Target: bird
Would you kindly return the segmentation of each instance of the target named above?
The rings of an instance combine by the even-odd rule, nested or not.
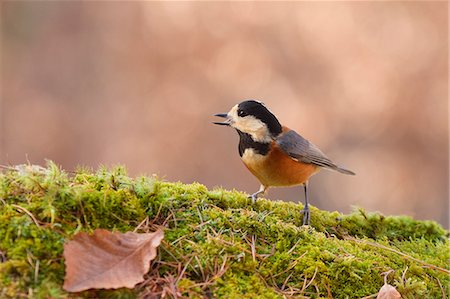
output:
[[[310,225],[310,211],[308,197],[308,180],[322,168],[348,175],[356,175],[353,171],[348,170],[335,164],[316,146],[295,131],[281,124],[277,118],[262,102],[255,100],[246,100],[233,106],[229,112],[215,114],[213,115],[224,119],[224,121],[212,122],[217,125],[228,126],[234,128],[239,136],[238,152],[243,162],[248,169],[259,181],[261,185],[259,190],[250,196],[254,204],[259,197],[265,195],[270,187],[304,186],[305,202],[303,210],[303,225]]]

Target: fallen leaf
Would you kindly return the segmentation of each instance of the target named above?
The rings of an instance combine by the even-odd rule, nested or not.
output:
[[[151,260],[155,258],[156,254],[156,250],[164,236],[163,231],[159,230],[153,233],[140,234],[131,232],[124,233],[112,232],[102,229],[95,229],[93,236],[83,232],[76,234],[72,240],[64,244],[64,254],[66,269],[66,274],[63,288],[69,292],[78,292],[93,288],[119,288],[123,287],[132,288],[138,283],[143,282],[143,275],[147,273],[149,269]]]
[[[382,288],[380,290],[376,298],[379,299],[400,299],[402,298],[400,294],[396,289],[396,288],[391,285],[387,284],[384,284]]]

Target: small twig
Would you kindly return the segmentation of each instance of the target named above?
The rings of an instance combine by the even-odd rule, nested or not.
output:
[[[41,228],[41,226],[38,221],[32,213],[30,212],[25,208],[15,204],[11,204],[11,206],[25,213],[31,218],[38,228]]]
[[[208,279],[206,278],[204,270],[202,265],[197,255],[195,255],[194,258],[196,259],[198,267],[199,267],[202,277],[203,281],[204,280]]]
[[[153,218],[150,224],[153,224],[158,218],[160,214],[163,204],[161,203],[156,214]],[[163,226],[165,226],[166,222],[168,219],[166,218],[162,225]]]
[[[172,246],[184,239],[188,238],[190,236],[186,235],[184,235],[175,240],[170,243]]]
[[[299,239],[289,250],[287,253],[290,254],[291,254],[291,253],[299,243],[302,239]]]
[[[223,275],[224,272],[225,274],[226,268],[226,263],[228,259],[228,257],[225,253],[225,257],[223,262],[218,272],[218,273],[214,276],[219,277]]]
[[[252,254],[251,251],[247,250],[247,249],[240,246],[238,246],[238,245],[228,241],[218,238],[216,238],[216,241],[221,243],[232,247],[234,246],[246,253],[251,254]],[[255,256],[260,257],[260,255],[255,253]]]
[[[327,282],[326,286],[328,297],[328,299],[333,299],[333,298],[329,284]]]
[[[160,246],[160,250],[161,249],[167,252],[178,264],[180,262],[169,250],[164,247],[169,247],[167,242],[164,239],[161,243],[165,245],[166,246]],[[161,261],[157,261],[161,263],[163,262]]]
[[[276,245],[274,244],[271,249],[271,252],[268,254],[261,254],[259,255],[263,258],[267,258],[273,256],[275,253]]]
[[[37,258],[36,262],[34,274],[34,281],[36,285],[38,281],[39,270],[40,262]]]
[[[438,283],[442,293],[442,297],[443,299],[447,298],[445,291],[445,290],[442,285],[439,279],[440,278],[435,277]]]
[[[257,236],[253,235],[251,237],[251,250],[253,261],[256,261],[256,244],[255,246],[256,241],[256,237]]]
[[[431,269],[437,270],[443,272],[447,274],[450,274],[450,270],[445,269],[435,265],[430,264],[424,261],[418,259],[399,251],[383,245],[367,241],[355,239],[356,238],[347,238],[348,240],[352,240],[356,242],[368,245],[379,248],[384,249],[397,254],[414,261],[419,263]]]
[[[195,230],[196,228],[196,230],[210,223],[211,221],[212,220],[208,220],[208,221],[200,223],[200,224],[194,227]]]
[[[304,293],[302,292],[306,289],[305,285],[306,287],[307,279],[307,275],[305,272],[305,278],[303,282],[303,287],[302,285],[301,293]]]
[[[314,280],[318,271],[318,268],[316,268],[314,273],[311,279],[304,289],[302,289],[302,291],[306,290],[312,283]]]
[[[149,218],[147,215],[138,225],[133,231],[134,232],[138,231],[143,225],[144,227],[144,223],[146,223],[146,221],[148,226],[148,223]]]
[[[182,278],[184,274],[187,269],[187,268],[190,264],[191,260],[192,262],[193,257],[191,257],[188,262],[187,262],[178,276],[175,281],[175,283],[178,283],[181,278]]]
[[[282,287],[280,288],[283,290],[284,290],[289,280],[293,274],[293,272],[291,272],[288,276],[283,283]]]
[[[197,205],[197,209],[196,207],[200,221],[200,223],[203,223],[203,219],[200,211],[198,207]]]
[[[227,266],[228,257],[225,253],[225,256],[223,262],[220,267],[217,270],[215,265],[215,272],[213,276],[205,281],[200,283],[195,284],[191,287],[200,287],[203,289],[205,289],[211,285],[214,281],[218,279],[224,275],[227,269],[226,265]]]
[[[170,212],[172,216],[175,228],[177,228],[177,220],[175,214],[171,208],[170,211]]]
[[[273,276],[274,278],[279,276],[289,271],[297,265],[300,259],[304,257],[308,252],[309,251],[305,251],[302,255],[292,262],[284,271],[277,273],[274,275]]]
[[[405,269],[402,273],[402,281],[405,285],[406,283],[406,273],[408,269],[408,267],[407,265]],[[385,283],[386,285],[386,282]]]

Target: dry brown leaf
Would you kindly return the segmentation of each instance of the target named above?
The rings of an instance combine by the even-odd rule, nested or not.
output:
[[[387,284],[384,284],[382,288],[380,290],[376,298],[379,299],[400,299],[402,298],[400,294],[396,289],[396,288],[391,285]]]
[[[74,239],[64,244],[64,254],[66,269],[66,274],[63,288],[69,292],[78,292],[93,288],[119,288],[123,287],[132,288],[138,283],[143,281],[143,275],[147,273],[149,269],[151,260],[155,258],[156,254],[156,250],[164,236],[163,231],[159,230],[153,233],[140,234],[131,232],[124,233],[112,232],[102,229],[95,229],[93,236],[86,233],[79,233],[74,236]]]

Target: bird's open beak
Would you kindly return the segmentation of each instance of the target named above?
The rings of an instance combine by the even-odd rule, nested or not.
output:
[[[230,119],[229,121],[227,113],[218,113],[220,114],[215,114],[214,116],[223,118],[227,119],[223,122],[213,122],[214,124],[221,125],[229,126],[230,124]]]

